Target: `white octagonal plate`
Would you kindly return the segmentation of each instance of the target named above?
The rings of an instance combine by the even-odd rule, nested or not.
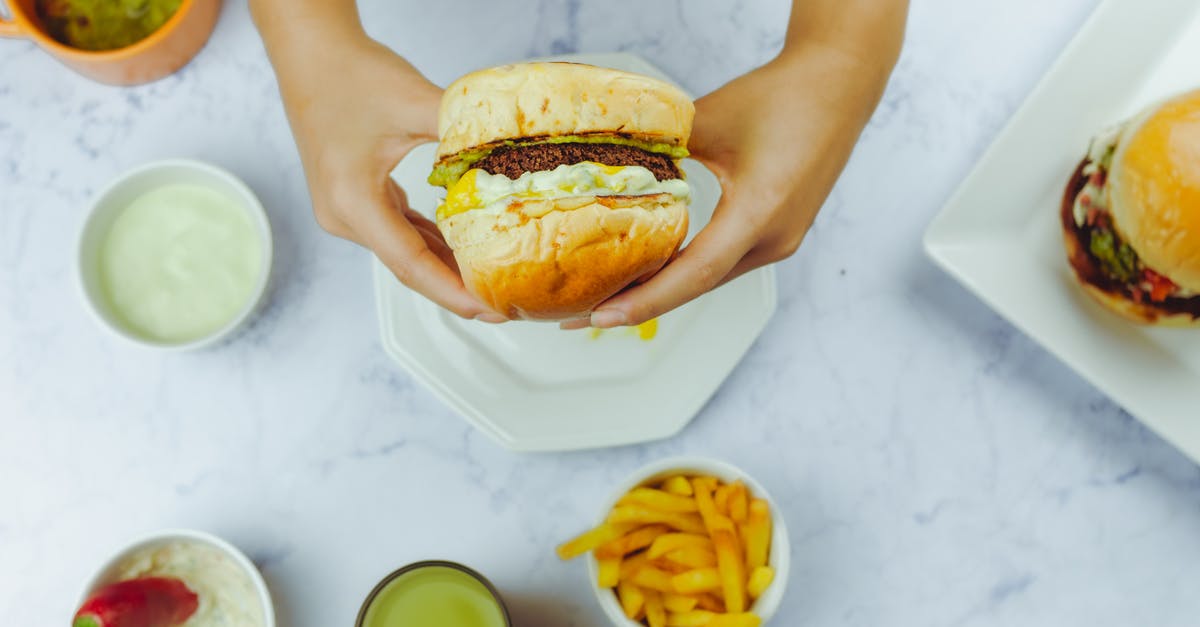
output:
[[[776,309],[775,275],[771,267],[756,270],[659,319],[657,335],[644,341],[634,329],[562,331],[555,324],[520,322],[492,325],[459,319],[402,286],[380,262],[374,261],[374,278],[383,344],[389,354],[468,420],[508,448],[521,451],[555,451],[623,445],[670,437],[687,425],[746,353]],[[444,191],[425,182],[434,160],[435,144],[415,148],[397,167],[392,176],[404,187],[413,208],[431,216]],[[689,239],[709,221],[721,192],[715,177],[697,161],[686,160],[682,166],[693,188]],[[626,54],[562,56],[553,59],[619,68],[668,80],[661,72],[637,56]]]

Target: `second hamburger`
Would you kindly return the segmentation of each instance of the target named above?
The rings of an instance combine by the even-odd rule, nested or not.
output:
[[[1200,90],[1169,99],[1094,140],[1088,154],[1068,183],[1059,214],[1069,261],[1082,287],[1101,304],[1133,321],[1162,326],[1200,326]]]

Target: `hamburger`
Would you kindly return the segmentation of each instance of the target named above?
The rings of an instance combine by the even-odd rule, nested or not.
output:
[[[1086,292],[1111,310],[1138,323],[1166,326],[1200,326],[1200,90],[1164,102],[1093,139],[1088,153],[1067,184],[1060,214],[1068,261]]]
[[[428,182],[447,188],[445,202],[437,209],[437,225],[453,252],[468,291],[510,319],[559,320],[587,316],[594,307],[626,287],[654,275],[676,253],[687,232],[690,190],[678,163],[686,155],[694,114],[693,102],[677,87],[642,75],[574,63],[522,63],[478,71],[458,79],[446,89],[439,110],[437,158]]]

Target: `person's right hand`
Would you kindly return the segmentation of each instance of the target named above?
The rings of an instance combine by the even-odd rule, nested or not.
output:
[[[466,292],[453,256],[434,223],[409,207],[404,191],[389,177],[392,169],[415,146],[436,139],[437,110],[442,92],[393,51],[362,34],[353,33],[335,42],[324,41],[319,49],[306,50],[301,61],[284,51],[271,50],[280,88],[307,178],[317,221],[329,233],[356,242],[374,252],[402,283],[459,316],[493,322],[506,320]]]

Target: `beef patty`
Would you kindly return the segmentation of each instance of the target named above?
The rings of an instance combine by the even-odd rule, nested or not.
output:
[[[650,152],[633,146],[597,143],[544,143],[531,145],[499,147],[473,166],[492,174],[501,174],[511,179],[515,179],[525,172],[551,170],[561,165],[570,165],[586,161],[590,161],[612,166],[642,166],[649,170],[660,181],[680,178],[679,170],[672,159],[666,155]]]

